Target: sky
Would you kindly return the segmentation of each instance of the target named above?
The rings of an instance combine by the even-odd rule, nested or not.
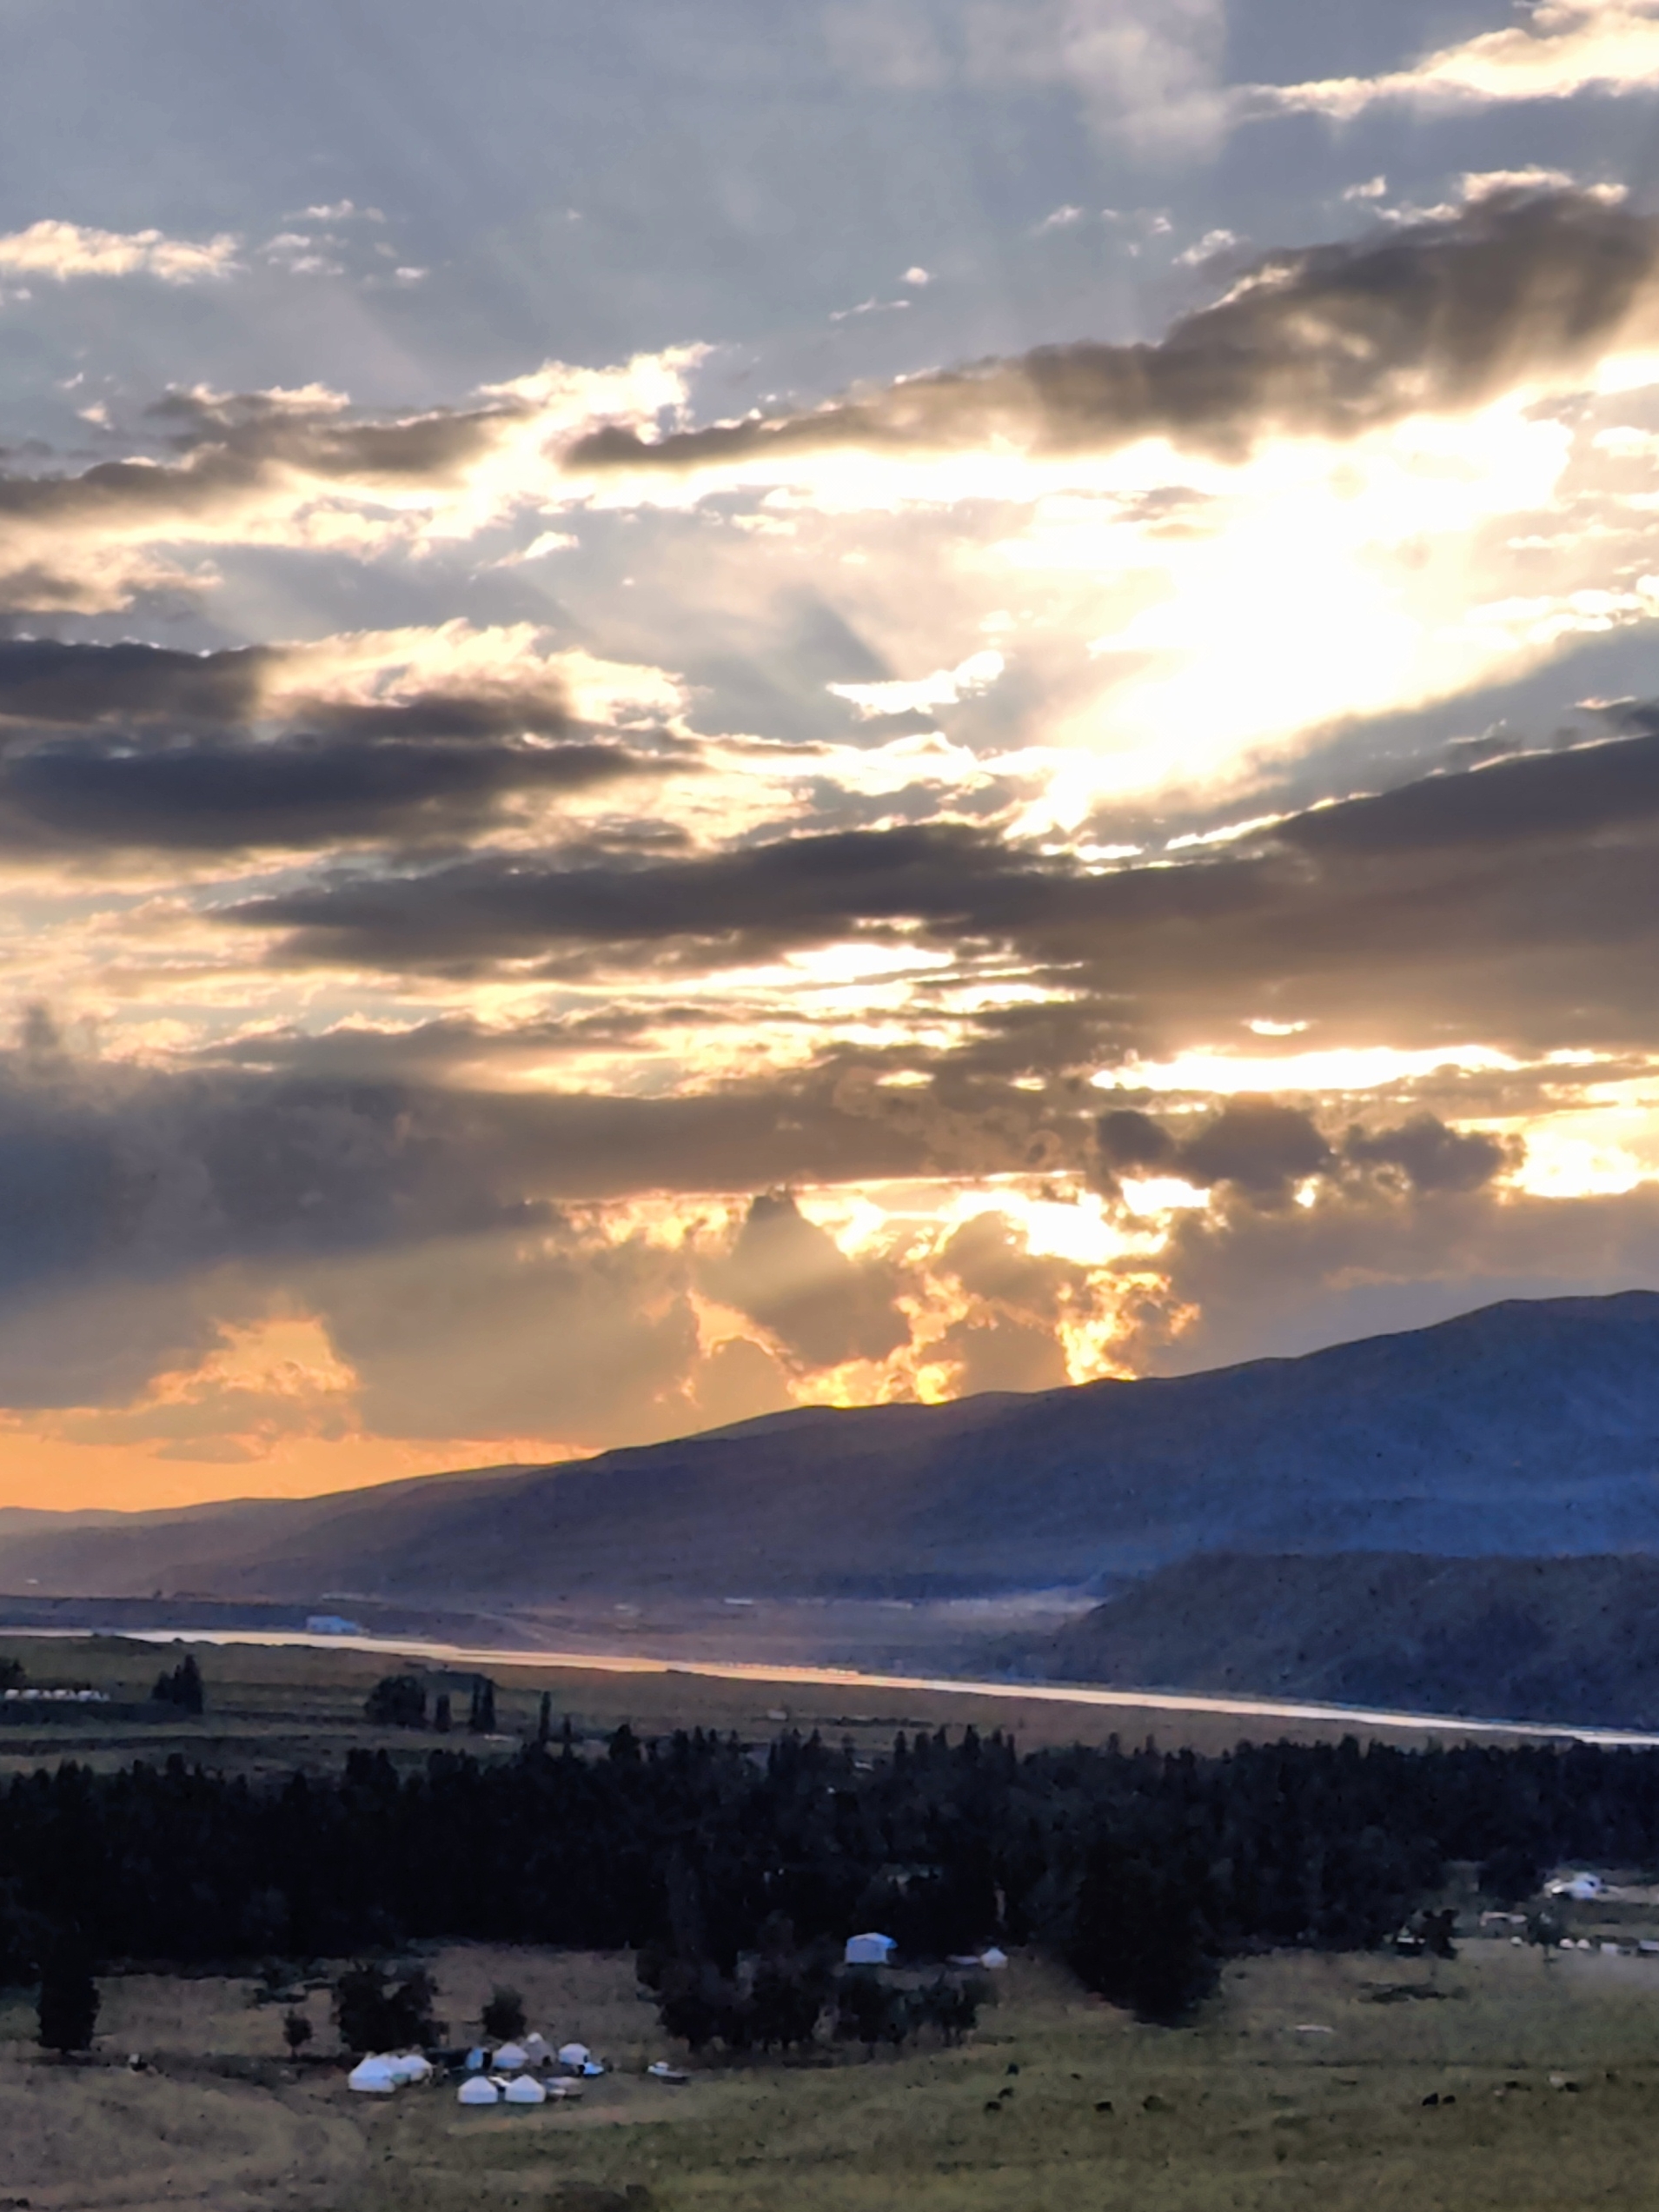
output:
[[[207,0],[0,0],[0,1505],[105,1509],[326,1491],[447,1468],[553,1461],[779,1412],[1186,1372],[1431,1322],[1492,1300],[1659,1284],[1659,0],[306,0],[236,10]]]

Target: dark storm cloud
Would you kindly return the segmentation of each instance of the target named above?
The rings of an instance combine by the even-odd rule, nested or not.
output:
[[[305,648],[252,647],[196,654],[131,641],[104,645],[40,639],[0,639],[0,745],[7,741],[3,726],[119,730],[127,736],[238,733],[257,723],[278,722],[313,734],[362,739],[455,739],[563,734],[574,721],[565,688],[553,672],[519,673],[470,691],[435,688],[385,702],[289,695],[276,707],[266,696],[275,683],[302,681],[309,656]]]
[[[1659,734],[1557,753],[1507,760],[1455,775],[1430,777],[1386,794],[1310,811],[1275,827],[1273,840],[1322,856],[1406,854],[1460,846],[1486,847],[1585,837],[1603,830],[1649,820],[1659,814]]]
[[[273,743],[190,741],[145,752],[113,751],[85,743],[43,746],[0,762],[0,848],[40,855],[96,847],[125,850],[227,851],[250,847],[315,848],[349,840],[448,838],[486,824],[514,795],[566,793],[662,773],[666,762],[601,743],[544,747],[299,739]]]
[[[241,727],[253,716],[267,670],[282,657],[277,650],[256,648],[196,654],[130,641],[98,645],[40,639],[0,640],[0,720],[30,724],[142,727],[160,722],[172,727]]]
[[[826,1232],[806,1219],[786,1192],[756,1195],[727,1258],[708,1270],[708,1282],[717,1296],[756,1319],[806,1365],[830,1367],[854,1358],[880,1358],[909,1338],[909,1325],[893,1302],[898,1281],[880,1265],[850,1260]]]
[[[390,490],[451,483],[497,442],[504,428],[529,411],[509,402],[468,412],[443,411],[395,422],[359,421],[333,406],[275,402],[257,394],[222,402],[176,393],[151,411],[171,431],[168,441],[183,457],[165,462],[127,460],[98,462],[77,474],[0,472],[0,521],[74,527],[101,525],[125,529],[149,524],[164,536],[166,523],[208,518],[273,485],[300,476]]]
[[[1195,1133],[1179,1138],[1147,1114],[1128,1109],[1102,1115],[1097,1128],[1101,1160],[1112,1170],[1174,1176],[1204,1189],[1229,1183],[1258,1203],[1282,1203],[1294,1184],[1325,1171],[1333,1158],[1328,1143],[1309,1113],[1269,1098],[1244,1096],[1230,1101]]]
[[[1397,1126],[1368,1133],[1357,1128],[1349,1132],[1344,1146],[1344,1159],[1362,1167],[1387,1166],[1399,1171],[1417,1192],[1466,1192],[1481,1187],[1513,1160],[1519,1147],[1484,1132],[1452,1130],[1433,1114],[1422,1113]]]
[[[1105,449],[1150,435],[1230,454],[1269,431],[1347,436],[1413,413],[1473,407],[1521,376],[1584,362],[1613,340],[1654,276],[1659,236],[1652,219],[1575,191],[1493,194],[1446,220],[1419,223],[1386,236],[1268,255],[1218,303],[1178,321],[1158,344],[1068,343],[948,372],[923,375],[806,414],[725,424],[650,440],[620,426],[600,428],[578,442],[566,456],[572,468],[710,467],[843,446],[902,451],[977,447],[1008,435],[1049,452]]]
[[[1221,1028],[1276,1009],[1392,1046],[1444,1040],[1448,1027],[1496,1045],[1644,1044],[1649,1033],[1652,960],[1659,951],[1659,809],[1655,807],[1656,738],[1638,738],[1423,781],[1404,790],[1314,810],[1206,856],[1096,874],[959,824],[795,837],[711,857],[486,856],[438,869],[309,887],[228,909],[231,922],[282,933],[269,954],[275,961],[480,974],[498,961],[544,960],[550,974],[635,947],[705,970],[859,930],[908,928],[940,945],[1007,947],[1072,1000],[1063,1030],[1084,1045],[1092,1007],[1126,1044],[1185,1037],[1213,1044]],[[1063,1041],[1046,1018],[1031,1049]]]
[[[660,1190],[757,1190],[818,1177],[838,1181],[915,1173],[932,1165],[925,1128],[900,1099],[823,1073],[678,1098],[640,1099],[448,1089],[414,1081],[341,1081],[290,1074],[215,1071],[168,1074],[77,1060],[45,1033],[0,1057],[0,1297],[101,1269],[141,1275],[244,1259],[394,1247],[494,1231],[547,1228],[557,1206]],[[818,1231],[779,1199],[761,1206],[734,1261],[733,1285],[747,1298],[789,1297],[792,1285],[839,1279]],[[992,1166],[1013,1165],[1006,1140],[991,1148]]]
[[[283,957],[401,967],[521,958],[552,944],[654,940],[681,936],[787,944],[833,934],[855,922],[923,918],[964,927],[1009,927],[1039,916],[1046,902],[1065,891],[1065,879],[1011,859],[992,836],[945,824],[799,838],[717,855],[649,863],[560,866],[485,858],[421,876],[401,876],[247,902],[229,910],[229,918],[246,926],[295,931]]]
[[[1291,1185],[1323,1170],[1330,1157],[1330,1148],[1308,1113],[1267,1098],[1241,1097],[1228,1103],[1213,1120],[1179,1149],[1178,1172],[1201,1187],[1229,1181],[1256,1198],[1275,1198],[1285,1192]]]
[[[541,1418],[558,1433],[614,1441],[648,1418],[624,1392],[594,1411],[602,1378],[637,1354],[657,1384],[696,1335],[684,1303],[693,1258],[601,1247],[581,1227],[581,1204],[666,1190],[733,1192],[819,1179],[847,1182],[926,1172],[936,1164],[925,1126],[893,1095],[817,1074],[677,1099],[488,1093],[389,1081],[355,1083],[251,1073],[163,1074],[76,1060],[40,1020],[22,1047],[0,1055],[0,1391],[12,1405],[89,1405],[127,1398],[157,1369],[214,1343],[214,1315],[266,1312],[274,1289],[326,1312],[345,1356],[363,1365],[376,1423],[399,1434]],[[803,1366],[890,1351],[907,1333],[884,1265],[851,1262],[786,1199],[762,1199],[725,1259],[710,1259],[703,1287],[751,1311]],[[770,1404],[762,1374],[705,1405],[687,1400],[660,1413],[661,1433]],[[983,1141],[987,1166],[1016,1165],[1019,1146],[992,1131]],[[487,1378],[504,1392],[499,1420],[486,1418]],[[558,1418],[565,1402],[582,1413],[574,1428]]]
[[[1518,1157],[1519,1146],[1484,1132],[1454,1129],[1431,1113],[1418,1113],[1400,1124],[1371,1129],[1350,1126],[1337,1150],[1309,1110],[1268,1097],[1242,1096],[1229,1101],[1193,1133],[1174,1129],[1138,1111],[1121,1110],[1101,1116],[1096,1128],[1099,1158],[1110,1172],[1174,1176],[1204,1189],[1225,1185],[1253,1204],[1271,1207],[1284,1203],[1295,1185],[1312,1178],[1384,1171],[1387,1179],[1419,1193],[1464,1193],[1481,1188]]]
[[[1181,1150],[1177,1140],[1164,1126],[1139,1110],[1122,1109],[1103,1115],[1097,1126],[1101,1158],[1110,1170],[1146,1173],[1173,1173]]]
[[[488,821],[514,794],[568,793],[630,778],[695,770],[693,749],[659,731],[633,742],[546,741],[560,734],[580,736],[557,671],[514,669],[469,688],[435,688],[387,701],[307,694],[308,648],[271,646],[194,654],[138,643],[104,645],[0,639],[0,847],[49,854],[83,847],[188,850],[322,847],[338,840],[451,838]]]

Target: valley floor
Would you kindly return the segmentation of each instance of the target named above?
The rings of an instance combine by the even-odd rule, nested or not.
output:
[[[580,2106],[466,2113],[448,2088],[407,2090],[384,2103],[348,2096],[341,2069],[282,2062],[278,2008],[253,2005],[249,1984],[131,1977],[106,1984],[103,2060],[65,2067],[34,2053],[20,2005],[0,2020],[0,2196],[27,2196],[36,2212],[141,2212],[178,2204],[273,2212],[1057,2212],[1118,2205],[1145,2212],[1261,2212],[1270,2208],[1400,2207],[1400,2212],[1561,2212],[1561,2207],[1649,2207],[1659,2194],[1659,1961],[1580,1954],[1550,1962],[1498,1941],[1474,1941],[1437,1970],[1376,1956],[1275,1956],[1235,1966],[1198,2025],[1175,2032],[1138,2027],[1038,1962],[1017,1957],[971,2045],[867,2062],[844,2053],[799,2066],[698,2067],[685,2088],[661,2088],[641,2071],[665,2047],[626,1958],[452,1946],[433,1959],[444,2010],[461,2026],[495,1980],[513,1980],[550,2034],[581,2036],[617,2065]],[[126,2072],[126,2049],[142,2049],[149,2071]],[[310,1999],[325,2049],[325,1998]]]

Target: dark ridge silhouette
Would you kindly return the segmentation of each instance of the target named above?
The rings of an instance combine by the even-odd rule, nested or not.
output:
[[[1630,1291],[1613,1297],[1505,1302],[1432,1327],[1191,1376],[847,1411],[814,1407],[563,1466],[428,1478],[307,1501],[244,1501],[173,1513],[0,1526],[0,1586],[39,1593],[315,1602],[333,1592],[401,1604],[495,1611],[594,1598],[941,1597],[1109,1585],[1203,1552],[1261,1554],[1405,1551],[1478,1559],[1659,1551],[1659,1293]]]

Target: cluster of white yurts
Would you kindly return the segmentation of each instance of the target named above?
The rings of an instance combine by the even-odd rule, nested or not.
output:
[[[497,2104],[534,2105],[581,2096],[582,2080],[602,2075],[606,2069],[585,2044],[572,2041],[554,2050],[539,2033],[532,2033],[522,2044],[508,2042],[491,2053],[483,2046],[468,2052],[466,2063],[467,2076],[458,2090],[458,2102],[471,2107]]]
[[[581,2095],[582,2080],[604,2074],[605,2069],[584,2043],[571,2042],[555,2050],[540,2033],[529,2035],[522,2044],[509,2042],[493,2050],[483,2045],[467,2053],[458,2098],[463,2105],[535,2105]],[[406,2086],[433,2082],[438,2070],[422,2052],[373,2054],[362,2059],[347,2077],[348,2089],[362,2095],[388,2096]]]

